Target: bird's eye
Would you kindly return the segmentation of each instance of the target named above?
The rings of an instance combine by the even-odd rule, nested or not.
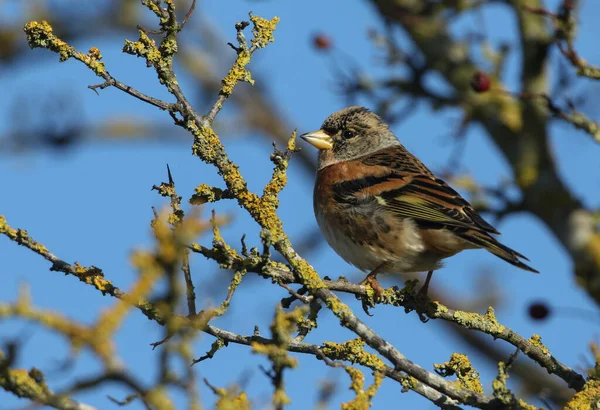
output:
[[[356,134],[353,131],[349,130],[344,130],[342,135],[344,139],[350,139],[354,137],[355,137]]]

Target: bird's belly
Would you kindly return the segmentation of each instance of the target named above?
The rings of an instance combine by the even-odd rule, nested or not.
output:
[[[364,271],[369,272],[383,265],[380,273],[404,273],[434,270],[441,267],[441,257],[426,250],[420,234],[413,221],[406,219],[402,221],[394,221],[394,226],[384,220],[376,214],[366,215],[358,213],[336,213],[336,217],[317,212],[317,220],[320,228],[326,240],[339,256],[349,263]]]

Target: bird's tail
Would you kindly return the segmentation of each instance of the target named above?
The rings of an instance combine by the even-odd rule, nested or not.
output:
[[[484,232],[472,230],[468,230],[464,235],[460,236],[465,240],[471,243],[477,247],[485,249],[498,257],[515,266],[534,273],[538,273],[540,272],[519,260],[521,259],[529,261],[528,258],[514,250],[504,245],[488,234]]]

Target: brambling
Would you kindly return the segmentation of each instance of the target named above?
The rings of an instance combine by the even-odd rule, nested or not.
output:
[[[379,294],[382,290],[376,279],[377,273],[404,273],[429,271],[421,291],[426,293],[433,271],[442,267],[442,260],[466,249],[485,249],[516,267],[535,273],[539,272],[519,260],[528,258],[497,241],[492,235],[500,233],[481,217],[465,199],[445,182],[437,177],[417,158],[406,149],[379,116],[362,107],[353,106],[334,113],[325,120],[320,130],[300,136],[319,150],[317,175],[314,191],[314,210],[318,224],[327,242],[344,260],[362,270],[370,272],[365,279]]]

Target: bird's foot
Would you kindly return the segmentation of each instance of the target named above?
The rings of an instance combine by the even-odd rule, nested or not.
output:
[[[385,289],[379,284],[377,280],[376,275],[373,275],[369,274],[361,284],[367,284],[374,290],[375,300],[380,299],[385,291]]]
[[[418,294],[417,292],[416,299],[415,310],[417,313],[419,318],[422,323],[426,323],[430,320],[426,315],[427,308],[429,301],[429,299],[426,294],[422,294],[420,291]]]
[[[428,303],[430,302],[428,295],[428,290],[432,275],[434,271],[429,271],[426,279],[424,284],[421,288],[416,295],[416,310],[418,314],[420,320],[424,323],[428,322],[430,319],[426,316],[424,312],[426,312]]]
[[[365,313],[370,316],[373,316],[368,309],[374,307],[375,303],[381,298],[385,290],[378,282],[376,277],[377,275],[374,271],[373,273],[368,274],[364,280],[359,283],[359,285],[366,286],[370,286],[374,292],[374,296],[371,301],[369,297],[362,297],[362,306]]]

